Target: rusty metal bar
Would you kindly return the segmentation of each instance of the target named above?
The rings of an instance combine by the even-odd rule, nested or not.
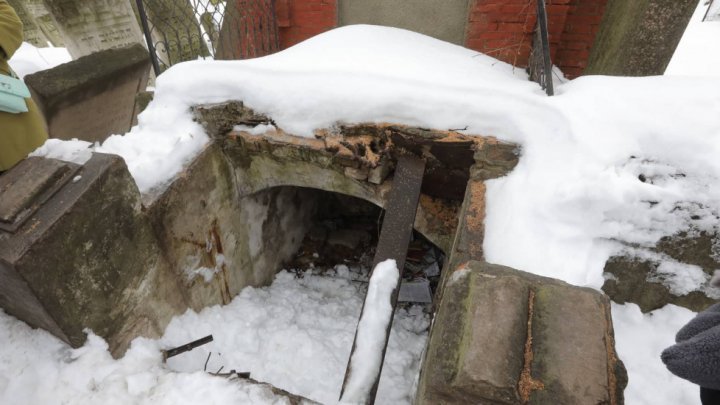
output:
[[[396,261],[400,279],[391,295],[392,312],[385,336],[385,341],[382,351],[381,362],[368,396],[364,400],[364,404],[374,404],[383,363],[385,356],[394,313],[397,305],[399,289],[416,213],[425,167],[425,162],[416,156],[399,156],[392,187],[389,193],[385,216],[382,227],[375,256],[373,262],[373,269],[380,263],[388,259],[392,259]],[[352,350],[349,358],[340,398],[345,391],[347,382],[352,371],[352,357],[356,348],[357,333],[356,329]],[[360,317],[362,320],[362,311]]]
[[[190,351],[200,346],[204,345],[213,341],[213,335],[209,335],[202,338],[191,342],[184,345],[180,346],[170,349],[162,351],[163,355],[163,359],[166,360],[171,357]]]

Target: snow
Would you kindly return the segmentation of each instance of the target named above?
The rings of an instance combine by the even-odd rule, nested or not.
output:
[[[467,49],[404,30],[371,26],[347,26],[322,34],[275,55],[243,61],[194,61],[176,65],[157,78],[155,98],[128,134],[113,136],[100,145],[50,141],[36,154],[84,160],[90,150],[122,155],[143,194],[161,189],[210,141],[201,126],[191,120],[191,105],[237,100],[271,117],[279,129],[301,136],[313,136],[313,130],[344,122],[389,122],[439,129],[468,127],[463,133],[495,136],[520,145],[521,159],[509,176],[487,182],[486,236],[483,248],[488,261],[598,289],[603,284],[603,265],[611,255],[633,248],[644,253],[660,238],[680,231],[717,230],[720,187],[716,187],[720,172],[720,78],[671,76],[720,72],[717,61],[679,63],[682,54],[677,54],[666,76],[641,78],[589,76],[558,84],[555,97],[548,97],[517,68]],[[662,328],[665,337],[688,317],[682,311],[665,308],[653,316],[638,316],[630,310],[615,306],[619,346],[626,347],[654,338],[647,332]],[[678,291],[703,290],[705,280],[694,267],[678,266],[661,257],[662,281]],[[679,386],[659,362],[659,341],[649,350],[622,350],[633,359],[629,364],[644,364],[656,371],[655,382],[664,381],[663,390]],[[645,385],[640,367],[630,369],[632,403],[652,403],[657,385]],[[701,35],[709,37],[716,26],[704,21]],[[720,42],[715,41],[698,53],[720,56],[710,48]],[[685,397],[678,397],[678,404],[696,403]]]
[[[57,404],[220,404],[263,404],[288,403],[263,388],[212,376],[202,371],[209,352],[208,371],[249,371],[253,379],[270,383],[298,395],[328,404],[337,402],[364,293],[365,284],[352,282],[352,273],[345,266],[337,268],[335,276],[306,273],[299,279],[285,271],[279,273],[271,286],[257,289],[247,287],[229,305],[206,308],[200,314],[190,311],[173,319],[161,339],[135,339],[126,355],[117,361],[112,359],[103,340],[92,334],[83,348],[71,349],[45,331],[35,330],[0,311],[0,400],[2,404],[52,405]],[[396,312],[378,393],[378,404],[410,404],[421,355],[427,338],[428,319],[419,306]],[[209,334],[214,335],[214,342],[170,359],[164,366],[160,350],[178,346]]]
[[[709,0],[704,0],[706,4],[709,1],[710,2],[705,21],[720,21],[720,4],[717,0],[713,1]],[[704,2],[701,0],[701,4],[702,3]]]
[[[386,332],[393,315],[392,294],[395,289],[400,278],[400,274],[395,260],[389,259],[376,265],[372,273],[366,298],[364,304],[361,318],[358,324],[355,341],[355,349],[350,362],[350,371],[341,402],[350,404],[354,403],[365,404],[383,360],[382,355],[386,341]]]
[[[670,305],[643,315],[636,304],[619,305],[612,303],[613,324],[615,329],[616,349],[629,374],[629,382],[625,392],[625,403],[629,405],[654,405],[661,404],[690,405],[699,403],[699,387],[669,373],[660,359],[660,352],[675,343],[674,337],[678,330],[694,317],[695,313],[684,308]]]
[[[708,0],[700,0],[697,8],[693,15],[673,56],[665,72],[666,75],[682,75],[716,77],[720,77],[720,39],[720,0],[715,0],[712,4],[712,8],[708,11]],[[707,11],[707,19],[703,20]]]
[[[71,57],[65,48],[38,48],[26,42],[25,41],[13,56],[9,62],[12,68],[21,79],[25,76],[43,70],[49,69],[58,65],[72,61]]]

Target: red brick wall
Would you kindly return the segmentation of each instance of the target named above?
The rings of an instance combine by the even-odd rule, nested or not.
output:
[[[276,0],[276,11],[278,19],[280,42],[280,48],[285,49],[302,41],[316,35],[336,27],[337,25],[337,0]]]
[[[466,47],[479,51],[519,67],[527,67],[531,48],[533,31],[536,23],[536,0],[473,0],[469,13],[466,37]],[[581,74],[587,63],[588,57],[600,24],[607,0],[548,0],[546,7],[548,18],[548,27],[553,63],[561,68],[566,75],[572,78]]]
[[[592,46],[600,27],[607,0],[573,0],[570,4],[566,21],[559,45],[559,49],[553,61],[570,78],[578,77],[586,67]]]

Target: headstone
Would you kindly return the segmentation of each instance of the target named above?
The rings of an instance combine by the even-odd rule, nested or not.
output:
[[[150,65],[148,54],[142,45],[136,44],[129,47],[102,51],[50,69],[26,76],[25,80],[29,87],[48,124],[50,136],[54,138],[67,139],[77,138],[91,142],[102,141],[112,134],[123,134],[129,131],[137,113],[135,100],[136,94],[146,89]]]
[[[368,24],[388,26],[407,29],[460,45],[464,43],[470,1],[466,0],[368,0],[364,1],[340,0],[338,4],[338,11],[339,25],[343,26],[355,24]]]
[[[698,4],[698,0],[677,0],[673,1],[659,0],[608,0],[604,17],[590,54],[584,74],[590,74],[626,76],[641,76],[662,75],[671,59],[692,15]]]
[[[47,40],[44,35],[35,22],[34,18],[28,11],[24,2],[19,0],[9,0],[9,3],[13,8],[23,24],[23,40],[37,47],[47,46]]]
[[[137,43],[143,43],[143,35],[129,0],[45,0],[45,3],[50,11],[52,18],[65,41],[65,45],[73,59],[85,56],[97,51],[121,47]]]
[[[25,6],[28,12],[34,19],[35,23],[43,34],[47,41],[56,47],[64,47],[65,43],[52,18],[48,9],[43,0],[24,0]],[[48,46],[46,44],[42,46]]]

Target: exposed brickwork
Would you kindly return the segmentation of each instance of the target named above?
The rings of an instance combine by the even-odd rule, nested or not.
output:
[[[569,77],[573,78],[579,76],[587,66],[588,58],[596,36],[599,31],[607,0],[575,0],[571,2],[563,32],[560,40],[557,54],[553,61]]]
[[[517,66],[526,68],[531,50],[533,32],[536,22],[536,0],[474,0],[469,12],[466,39],[466,46]],[[607,0],[549,0],[546,7],[548,18],[548,28],[553,62],[563,70],[569,78],[575,77],[582,73],[601,22]]]
[[[278,16],[278,20],[280,40],[280,48],[284,49],[296,44],[304,40],[333,28],[337,26],[337,0],[278,0],[276,4],[276,11]]]

